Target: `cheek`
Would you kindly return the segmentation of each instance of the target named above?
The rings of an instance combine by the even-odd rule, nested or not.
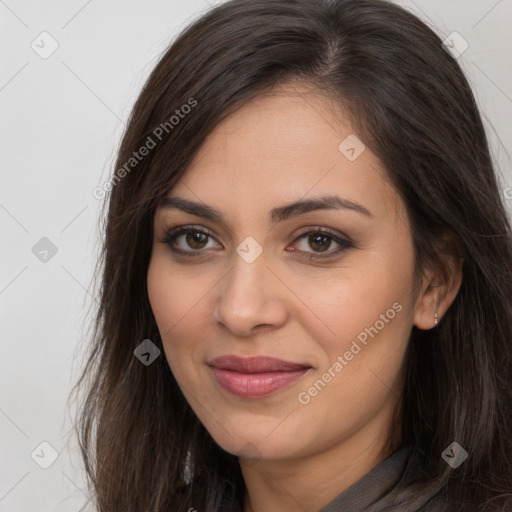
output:
[[[208,317],[204,310],[207,305],[209,291],[212,285],[202,280],[197,278],[171,264],[165,256],[157,254],[151,260],[148,270],[147,283],[149,301],[161,336],[165,355],[171,369],[177,380],[182,381],[190,371],[203,362],[200,358],[202,353],[199,349],[204,343],[204,336],[206,329],[204,324]]]
[[[323,349],[322,363],[314,374],[301,385],[295,397],[302,418],[313,418],[322,426],[324,439],[333,439],[342,432],[348,436],[362,428],[372,417],[389,414],[396,397],[401,393],[402,369],[410,331],[411,314],[408,299],[408,289],[399,276],[387,277],[379,281],[369,272],[364,276],[347,282],[337,291],[330,294],[331,300],[318,300],[317,305],[330,329],[321,337],[317,337],[316,341]]]
[[[147,281],[148,295],[150,303],[162,341],[165,355],[173,373],[179,366],[174,363],[180,356],[180,343],[169,343],[169,339],[179,340],[180,319],[186,318],[187,305],[190,301],[188,295],[190,287],[182,287],[176,273],[170,271],[162,258],[157,256],[152,257],[148,270]],[[187,345],[183,344],[181,349]]]
[[[160,263],[158,258],[153,257],[149,266],[147,280],[148,295],[151,307],[162,338],[165,338],[165,333],[171,330],[176,318],[179,318],[180,308],[180,302],[177,295],[174,290],[176,289],[176,281],[166,274],[164,266]]]
[[[365,342],[374,338],[383,344],[404,339],[404,335],[407,331],[406,327],[410,321],[410,284],[412,277],[412,262],[403,257],[400,266],[392,255],[386,254],[377,255],[373,254],[354,265],[325,276],[320,280],[306,286],[297,283],[296,289],[305,298],[304,303],[308,308],[321,322],[321,332],[317,332],[317,339],[323,346],[331,361],[349,349],[354,340],[359,340],[363,348]]]
[[[340,404],[340,408],[330,412],[340,420],[346,421],[347,411],[362,418],[379,408],[392,389],[398,393],[400,388],[395,385],[399,379],[411,328],[412,312],[410,285],[413,274],[413,257],[404,247],[400,254],[405,255],[400,259],[391,251],[369,255],[368,260],[343,270],[334,282],[325,280],[323,287],[309,287],[309,306],[318,314],[326,328],[316,335],[316,341],[323,349],[322,363],[315,375],[301,387],[302,395],[297,397],[301,405],[311,404],[310,413],[321,414],[333,404]]]
[[[313,420],[316,426],[311,428],[312,445],[320,448],[342,438],[347,439],[359,432],[366,438],[364,432],[368,425],[369,439],[387,432],[392,413],[401,390],[402,374],[401,370],[406,345],[398,344],[391,349],[383,339],[384,330],[379,335],[369,341],[367,346],[360,345],[361,349],[349,361],[344,353],[340,353],[343,362],[333,359],[339,366],[331,365],[302,387],[297,398],[298,403],[296,417],[299,421],[296,427],[300,430],[300,424],[310,425]]]
[[[208,284],[192,278],[168,262],[164,256],[157,254],[151,260],[148,270],[147,281],[148,295],[151,307],[163,339],[167,338],[179,330],[181,324],[190,322],[200,307],[201,301],[208,292]]]
[[[386,386],[392,387],[400,371],[408,341],[410,330],[410,316],[406,307],[398,300],[380,300],[373,303],[363,300],[359,309],[354,306],[358,298],[351,295],[351,303],[345,311],[339,309],[339,304],[333,308],[332,315],[327,317],[330,322],[330,332],[321,337],[317,336],[315,340],[323,348],[323,356],[315,374],[301,388],[306,395],[302,401],[298,396],[299,403],[304,404],[322,393],[322,396],[315,401],[327,404],[332,400],[348,403],[357,402],[361,396],[366,396],[366,404],[373,403],[370,393],[378,402],[379,391],[386,392]]]

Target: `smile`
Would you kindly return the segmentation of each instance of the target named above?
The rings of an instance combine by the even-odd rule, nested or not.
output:
[[[257,398],[267,396],[289,386],[307,372],[312,367],[305,364],[291,362],[271,357],[254,357],[246,358],[230,355],[217,358],[208,363],[212,370],[213,376],[221,388],[234,395],[246,398]]]

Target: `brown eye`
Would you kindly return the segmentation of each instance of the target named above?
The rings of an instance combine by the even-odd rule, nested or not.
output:
[[[202,229],[191,227],[182,226],[166,232],[166,237],[160,242],[167,244],[172,251],[187,256],[197,256],[203,253],[203,249],[208,248],[208,242],[213,241],[213,237],[211,233]],[[217,243],[217,247],[220,247]]]
[[[298,252],[302,252],[309,256],[309,259],[320,258],[327,258],[338,254],[349,248],[356,247],[350,240],[339,235],[324,228],[318,228],[307,231],[299,236],[296,241]],[[329,251],[333,244],[337,244],[338,248]]]
[[[200,249],[204,248],[204,244],[208,241],[208,235],[202,232],[196,231],[190,231],[185,234],[185,238],[186,242],[191,248],[196,249]]]
[[[323,252],[327,250],[331,244],[333,240],[328,236],[321,234],[317,234],[313,235],[308,235],[308,243],[310,247],[321,252]]]

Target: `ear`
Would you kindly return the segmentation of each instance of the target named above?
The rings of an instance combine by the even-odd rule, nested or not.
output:
[[[463,258],[457,244],[454,241],[452,237],[443,237],[444,242],[443,249],[439,253],[440,264],[435,268],[431,268],[425,273],[416,302],[414,311],[413,324],[418,328],[424,330],[430,329],[436,326],[435,317],[436,312],[438,324],[454,300],[460,288],[462,282],[463,266]]]

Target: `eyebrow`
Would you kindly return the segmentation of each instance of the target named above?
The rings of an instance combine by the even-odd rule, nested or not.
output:
[[[375,217],[367,208],[360,204],[337,196],[330,195],[318,198],[305,200],[301,200],[278,207],[273,208],[269,213],[269,218],[272,224],[284,221],[290,218],[316,210],[341,209],[354,211],[369,217]],[[222,213],[211,206],[175,196],[169,196],[162,199],[159,208],[164,210],[177,209],[190,214],[209,219],[222,223],[226,223]]]

